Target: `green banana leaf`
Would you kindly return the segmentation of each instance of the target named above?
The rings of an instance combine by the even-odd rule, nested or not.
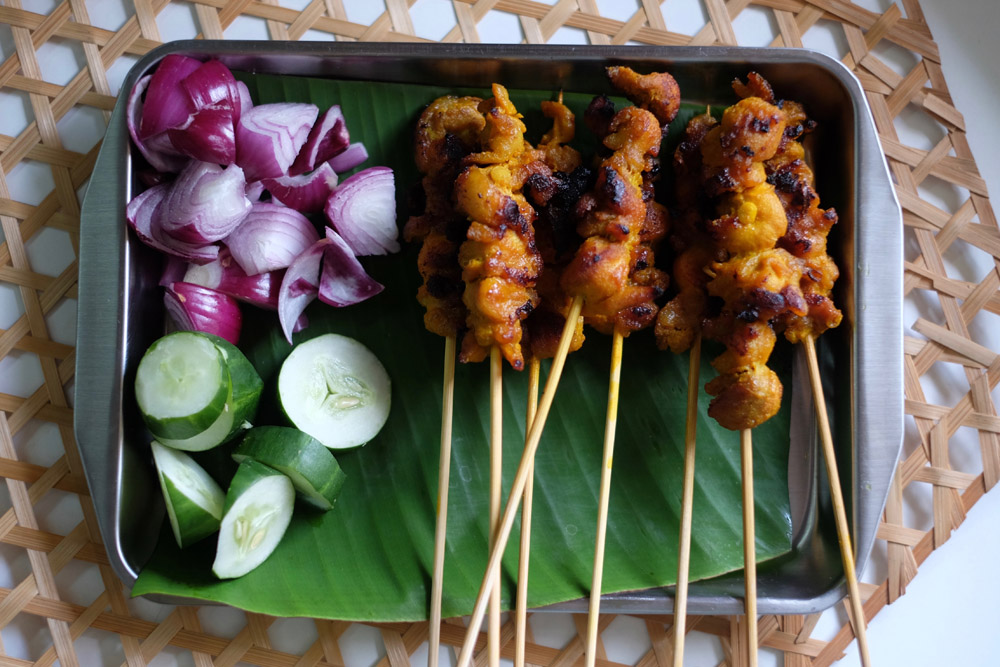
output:
[[[270,615],[323,617],[351,620],[409,621],[427,618],[432,566],[444,341],[424,330],[415,292],[421,281],[415,266],[418,248],[410,246],[396,256],[363,258],[368,272],[387,287],[381,295],[345,310],[315,304],[307,311],[311,324],[298,340],[333,331],[359,339],[381,359],[393,381],[391,415],[381,434],[366,446],[337,456],[348,478],[335,509],[324,514],[299,506],[283,541],[268,561],[241,579],[218,582],[210,572],[216,542],[213,538],[180,552],[167,529],[133,589],[133,594],[168,594],[215,601]],[[676,579],[688,357],[657,351],[651,332],[643,330],[625,341],[603,584],[606,593],[669,585]],[[589,330],[584,348],[569,357],[536,459],[529,605],[538,606],[587,596],[590,588],[610,356],[610,339]],[[487,556],[489,451],[488,368],[482,364],[457,367],[443,616],[470,614],[482,579]],[[405,220],[407,191],[420,181],[412,160],[412,130],[422,107],[441,94],[466,92],[426,86],[243,75],[257,102],[287,100],[342,105],[353,140],[363,140],[372,156],[366,165],[383,164],[395,169],[401,223]],[[701,392],[690,574],[696,580],[743,568],[739,436],[705,417],[708,398]],[[787,397],[781,413],[753,432],[757,557],[762,561],[778,557],[792,548],[787,479],[789,414]],[[268,386],[257,423],[283,423],[274,393],[275,374],[289,348],[270,313],[246,314],[244,347]],[[527,375],[504,368],[504,490],[509,491],[523,447]],[[548,128],[537,107],[550,91],[512,91],[512,99],[525,115],[532,141]],[[517,565],[517,537],[512,538],[503,559],[503,605],[512,607]],[[226,486],[228,452],[218,449],[201,458]],[[789,383],[788,350],[779,346],[771,366]],[[566,101],[580,117],[591,95],[567,93]],[[671,135],[704,107],[685,105]],[[715,375],[708,362],[717,350],[705,345],[702,384]],[[578,144],[586,154],[594,146],[582,124]]]

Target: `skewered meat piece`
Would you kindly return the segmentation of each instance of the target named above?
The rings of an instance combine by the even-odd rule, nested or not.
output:
[[[480,140],[485,150],[468,155],[464,160],[469,166],[456,179],[454,192],[456,207],[470,219],[466,240],[459,250],[459,261],[465,286],[463,301],[468,309],[469,332],[463,338],[460,359],[466,361],[482,359],[491,346],[496,345],[513,368],[520,370],[525,366],[521,345],[522,331],[521,322],[539,304],[535,285],[542,267],[542,260],[534,244],[533,224],[536,214],[522,193],[524,181],[531,172],[525,166],[535,156],[525,155],[531,148],[524,139],[525,127],[504,86],[493,84],[493,98],[482,103],[479,109],[486,115],[486,124]]]
[[[535,151],[542,159],[535,162],[531,175],[525,181],[524,194],[539,213],[535,223],[536,245],[544,261],[537,285],[540,301],[537,307],[524,322],[526,345],[531,357],[541,359],[555,356],[572,300],[561,288],[560,279],[563,271],[580,241],[575,229],[574,213],[577,203],[587,190],[591,171],[582,165],[579,152],[567,145],[575,137],[575,116],[562,102],[546,101],[542,103],[543,114],[553,120],[553,128],[543,136]],[[569,348],[570,352],[580,349],[584,341],[583,318],[578,316]]]
[[[408,241],[423,241],[418,260],[418,269],[424,281],[417,294],[417,299],[426,309],[424,320],[427,330],[442,336],[457,336],[465,327],[467,310],[462,301],[463,285],[457,259],[460,244],[464,240],[468,222],[454,207],[451,194],[454,181],[461,167],[462,158],[478,147],[480,134],[485,126],[485,116],[478,110],[481,98],[446,96],[433,101],[421,115],[415,131],[415,157],[418,168],[424,176],[422,182],[424,205],[422,213],[410,218],[404,227],[404,238]]]
[[[679,93],[672,78],[665,74],[639,76],[626,68],[609,68],[608,73],[613,84],[627,86],[626,91],[639,106],[626,108],[611,115],[613,107],[606,97],[595,98],[585,115],[588,125],[601,135],[603,145],[613,152],[600,163],[593,191],[581,199],[579,208],[583,218],[578,227],[579,234],[585,239],[563,275],[561,283],[567,294],[583,298],[583,314],[587,322],[601,332],[610,333],[616,329],[627,335],[652,323],[658,310],[654,302],[666,289],[668,279],[665,273],[655,268],[652,245],[666,234],[667,218],[665,209],[653,200],[654,184],[659,170],[658,157],[662,137],[661,120],[642,106],[654,107],[671,119],[679,105]]]
[[[719,374],[705,388],[714,397],[708,413],[724,426],[736,430],[752,428],[769,419],[780,408],[782,388],[777,376],[766,365],[779,331],[794,343],[838,324],[841,316],[828,297],[838,271],[826,252],[826,235],[837,214],[819,209],[811,171],[805,163],[800,137],[813,126],[798,103],[776,102],[770,85],[761,76],[752,73],[747,83],[735,82],[733,87],[743,100],[726,109],[718,125],[705,116],[693,119],[674,157],[676,185],[681,210],[673,243],[679,254],[673,265],[677,296],[660,311],[656,331],[659,346],[677,351],[688,348],[697,332],[726,344],[726,351],[712,362]]]

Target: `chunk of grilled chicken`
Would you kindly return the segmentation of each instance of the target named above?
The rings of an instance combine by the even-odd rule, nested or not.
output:
[[[418,290],[417,299],[425,308],[424,322],[428,330],[439,335],[459,337],[465,326],[467,311],[462,301],[463,284],[457,259],[459,247],[465,236],[468,225],[466,218],[455,210],[451,194],[454,181],[461,167],[463,157],[478,148],[480,134],[485,126],[485,116],[478,110],[481,98],[446,96],[434,100],[419,117],[415,132],[415,161],[422,174],[423,210],[409,219],[404,227],[404,237],[408,242],[423,241],[417,263],[423,283]]]

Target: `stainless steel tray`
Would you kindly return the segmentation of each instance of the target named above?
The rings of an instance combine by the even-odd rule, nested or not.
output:
[[[145,348],[162,331],[163,313],[157,289],[158,269],[147,249],[126,235],[125,208],[132,189],[130,154],[125,118],[126,91],[168,53],[218,58],[234,69],[283,74],[487,88],[495,80],[513,88],[595,92],[606,88],[603,67],[611,63],[669,71],[678,79],[685,101],[725,105],[731,102],[730,81],[756,70],[765,76],[779,93],[790,90],[820,124],[817,173],[826,205],[835,205],[841,218],[831,238],[831,251],[842,270],[836,297],[845,314],[844,324],[819,340],[829,410],[852,523],[858,570],[862,571],[868,559],[902,442],[903,416],[902,361],[902,216],[861,85],[845,67],[831,58],[806,50],[668,47],[535,47],[513,46],[189,41],[168,44],[142,57],[124,81],[82,208],[75,414],[76,435],[112,568],[130,586],[154,546],[163,510],[131,393],[122,390]],[[846,592],[826,480],[819,460],[807,382],[798,380],[789,470],[794,551],[782,558],[758,567],[759,613],[809,614],[835,604]],[[742,614],[743,573],[735,573],[690,585],[689,608],[692,613]],[[668,588],[605,596],[603,609],[610,612],[671,613],[674,593]],[[553,606],[561,610],[585,611],[586,600]]]

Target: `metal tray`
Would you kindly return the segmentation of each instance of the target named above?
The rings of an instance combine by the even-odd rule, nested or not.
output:
[[[863,90],[851,73],[836,60],[807,50],[675,47],[531,47],[519,46],[187,41],[168,44],[142,57],[125,79],[82,207],[75,415],[75,431],[111,565],[127,585],[131,585],[155,544],[163,509],[131,393],[124,390],[144,349],[164,330],[156,267],[149,250],[126,234],[125,207],[133,189],[124,103],[133,84],[169,52],[221,60],[233,69],[283,74],[487,88],[495,80],[513,88],[596,92],[606,89],[603,66],[613,64],[669,71],[678,79],[685,101],[722,105],[731,103],[730,81],[757,70],[779,91],[793,91],[819,125],[816,152],[824,157],[816,167],[826,206],[835,205],[841,218],[831,237],[830,250],[841,269],[837,299],[845,314],[844,325],[819,339],[830,417],[853,531],[858,571],[867,563],[903,437],[902,352],[902,218]],[[827,486],[818,452],[807,381],[799,374],[792,427],[789,478],[793,527],[793,552],[758,568],[758,612],[802,615],[825,609],[844,597],[846,589]],[[691,584],[688,609],[693,613],[735,614],[743,612],[743,575],[739,572]],[[604,596],[603,611],[625,613],[667,613],[673,610],[673,590],[668,588]],[[585,611],[586,600],[552,606],[559,610]]]

